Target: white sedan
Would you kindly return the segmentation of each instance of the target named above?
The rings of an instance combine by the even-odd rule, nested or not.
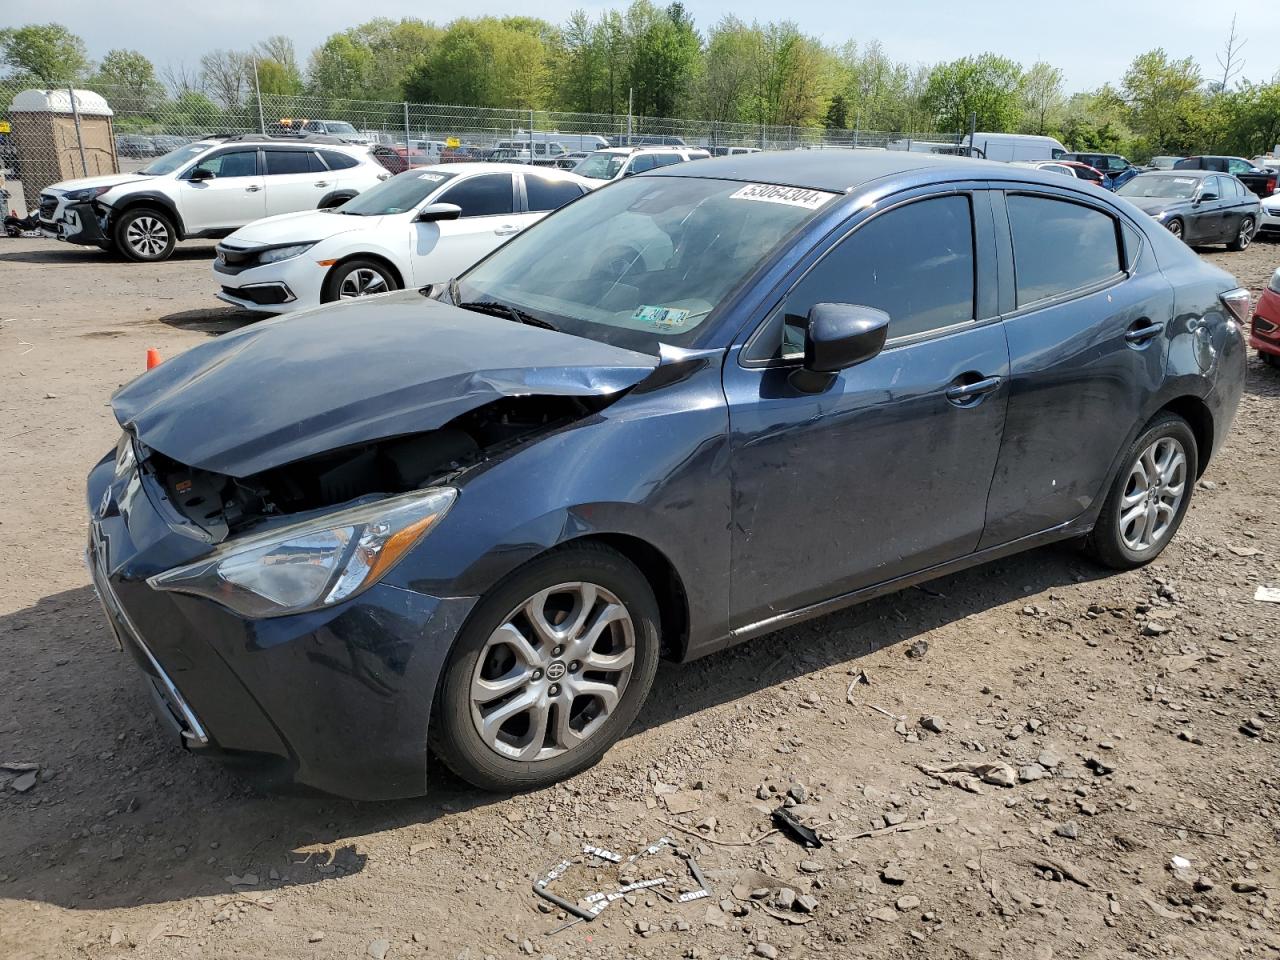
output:
[[[303,309],[323,303],[446,281],[549,212],[591,191],[591,183],[567,171],[516,164],[457,163],[411,169],[383,182],[336,208],[265,218],[238,230],[219,243],[213,269],[220,299],[245,309],[279,314]]]

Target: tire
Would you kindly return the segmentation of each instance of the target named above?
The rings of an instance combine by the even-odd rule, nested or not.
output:
[[[1253,217],[1246,216],[1242,219],[1236,236],[1228,245],[1229,249],[1234,251],[1241,252],[1248,248],[1253,238],[1255,230],[1255,222]]]
[[[1195,436],[1185,419],[1170,413],[1161,413],[1146,426],[1127,451],[1094,528],[1086,543],[1085,552],[1100,564],[1117,569],[1132,569],[1149,563],[1161,553],[1176,533],[1190,504],[1198,471],[1199,455]],[[1182,455],[1181,468],[1167,472],[1156,470],[1160,480],[1153,489],[1140,481],[1139,463],[1143,468],[1141,475],[1148,476],[1153,472],[1151,468],[1165,463],[1164,454],[1171,449]],[[1181,489],[1175,502],[1171,502],[1170,491]]]
[[[479,788],[502,793],[540,788],[581,772],[596,763],[633,723],[652,685],[658,662],[660,642],[658,605],[648,581],[625,557],[602,545],[585,543],[550,552],[524,566],[496,586],[478,602],[448,658],[434,704],[428,742],[436,756],[459,777]],[[558,649],[549,638],[529,643],[520,658],[506,641],[514,635],[538,637],[524,611],[532,606],[544,612],[543,622],[569,626],[569,635],[590,639],[590,627],[609,608],[620,607],[629,620],[616,619],[606,624],[588,653],[575,660],[571,639]],[[611,707],[596,693],[577,694],[588,683],[593,691],[611,687],[616,697]],[[583,661],[590,656],[619,670],[590,670]],[[587,587],[593,589],[590,607],[582,602]],[[488,734],[481,732],[486,721],[492,724]]]
[[[358,258],[339,263],[330,269],[322,291],[322,302],[330,302],[401,289],[394,273],[384,264],[375,260]]]
[[[1184,222],[1179,218],[1175,217],[1168,221],[1166,225],[1167,230],[1177,238],[1184,241]]]
[[[128,210],[119,217],[112,231],[114,246],[126,259],[137,262],[158,262],[168,259],[176,244],[176,232],[172,221],[166,213],[151,207],[139,207]]]
[[[1280,355],[1259,351],[1259,356],[1263,361],[1266,364],[1274,368],[1280,369]]]

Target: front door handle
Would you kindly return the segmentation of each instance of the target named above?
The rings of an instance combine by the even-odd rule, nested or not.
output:
[[[1124,336],[1127,343],[1136,346],[1141,346],[1164,331],[1165,326],[1164,322],[1155,322],[1145,319],[1140,319],[1130,326]]]
[[[314,183],[313,185],[316,187],[325,187],[329,185],[329,181],[323,180]]]
[[[991,376],[971,382],[956,384],[947,389],[946,396],[949,401],[958,406],[969,406],[973,405],[984,396],[996,390],[1001,386],[1003,379],[998,376]]]
[[[518,226],[510,225],[504,225],[494,230],[494,234],[498,236],[509,236],[520,232],[520,228]]]
[[[260,191],[263,187],[256,185],[245,187],[246,192],[252,193]]]

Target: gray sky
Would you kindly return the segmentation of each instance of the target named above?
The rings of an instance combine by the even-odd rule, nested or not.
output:
[[[1130,0],[1121,4],[1077,3],[1056,6],[1024,0],[918,0],[853,4],[830,0],[794,0],[782,5],[754,0],[686,0],[685,4],[703,31],[729,10],[746,20],[795,19],[803,30],[833,43],[879,39],[894,60],[929,63],[989,50],[1028,64],[1042,58],[1064,69],[1069,90],[1089,89],[1120,76],[1133,55],[1161,45],[1173,56],[1195,56],[1208,77],[1217,70],[1215,56],[1229,33],[1232,8],[1193,0]],[[376,16],[417,16],[443,24],[456,16],[534,14],[559,22],[578,6],[593,12],[611,6],[598,0],[545,0],[538,6],[511,0],[438,0],[431,4],[406,0],[69,0],[0,0],[0,27],[56,20],[82,35],[95,59],[113,47],[138,48],[160,66],[171,61],[195,62],[203,51],[216,47],[245,48],[258,38],[277,33],[291,35],[302,57],[329,34]],[[1280,70],[1280,10],[1272,0],[1252,0],[1239,6],[1238,32],[1247,39],[1244,76],[1266,81]]]

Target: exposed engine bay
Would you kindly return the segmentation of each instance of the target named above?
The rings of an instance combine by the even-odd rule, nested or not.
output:
[[[408,492],[435,483],[446,482],[473,467],[597,412],[617,399],[616,395],[597,397],[543,396],[506,397],[467,412],[437,429],[418,434],[389,438],[328,452],[239,479],[183,465],[153,450],[145,463],[177,510],[218,542],[235,535],[262,520],[341,504],[370,495]]]

